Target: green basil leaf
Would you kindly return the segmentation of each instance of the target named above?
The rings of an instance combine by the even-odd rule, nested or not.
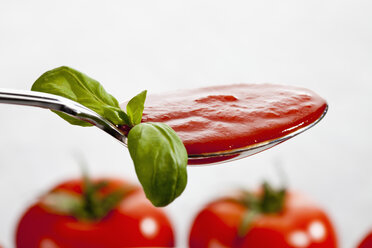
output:
[[[118,102],[114,97],[105,91],[101,84],[97,81],[78,71],[68,67],[64,66],[49,71],[40,76],[33,85],[31,90],[54,94],[73,100],[89,108],[116,125],[130,124],[129,119],[125,112],[120,109]],[[67,114],[56,112],[56,113],[67,121],[74,125],[86,126],[90,126],[91,124],[78,120],[67,115]]]
[[[131,99],[128,103],[126,107],[127,113],[128,116],[133,127],[134,126],[138,124],[141,123],[143,111],[144,109],[144,104],[146,97],[147,91],[145,90],[143,91]]]
[[[182,193],[186,186],[187,180],[187,165],[188,159],[186,150],[181,140],[177,135],[174,130],[167,125],[162,123],[142,123],[135,126],[129,131],[128,140],[128,148],[131,156],[134,163],[137,176],[144,189],[147,198],[156,206],[165,206],[171,202]]]

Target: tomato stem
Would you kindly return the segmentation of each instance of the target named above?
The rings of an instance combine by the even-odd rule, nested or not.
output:
[[[82,195],[76,195],[72,193],[63,191],[57,191],[50,193],[44,197],[43,204],[56,212],[74,217],[80,220],[89,221],[97,221],[105,217],[132,189],[117,189],[108,193],[104,192],[108,186],[108,181],[104,181],[92,182],[88,176],[84,174],[83,178]]]
[[[120,189],[104,195],[100,192],[108,186],[108,181],[101,181],[94,184],[87,175],[84,175],[83,186],[83,193],[82,195],[83,199],[83,203],[80,209],[75,213],[75,217],[83,219],[92,220],[98,220],[102,218],[107,215],[109,211],[113,209],[122,199],[125,195],[126,192],[124,190]]]
[[[246,211],[242,218],[241,223],[238,229],[238,236],[241,237],[245,236],[248,232],[252,225],[252,222],[259,216],[265,214],[278,214],[283,210],[285,201],[286,193],[286,188],[274,189],[268,182],[264,182],[262,186],[262,193],[258,194],[247,191],[243,191],[241,198],[237,201],[241,204],[246,207]]]

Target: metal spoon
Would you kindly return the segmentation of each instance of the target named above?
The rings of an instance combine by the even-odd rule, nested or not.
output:
[[[76,102],[63,97],[45,93],[29,91],[25,91],[9,89],[0,89],[0,103],[20,105],[39,107],[61,112],[69,115],[74,118],[87,122],[101,129],[113,137],[126,147],[127,145],[127,138],[119,128],[92,110]],[[326,114],[328,107],[327,107],[321,116],[316,121],[289,134],[273,140],[266,141],[242,148],[215,153],[193,154],[189,155],[189,164],[208,164],[217,163],[234,160],[250,156],[279,144],[305,131],[318,123]]]
[[[113,124],[95,112],[88,108],[76,102],[66,98],[56,95],[38,92],[31,91],[27,91],[8,89],[0,89],[0,103],[4,103],[9,104],[30,106],[44,108],[57,111],[62,112],[69,115],[74,118],[90,123],[95,126],[101,129],[112,136],[125,146],[127,145],[127,139],[125,135]]]

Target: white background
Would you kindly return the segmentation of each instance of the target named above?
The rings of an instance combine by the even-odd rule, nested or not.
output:
[[[302,86],[313,90],[325,98],[330,106],[329,113],[320,124],[303,134],[268,151],[239,161],[208,167],[189,168],[189,180],[186,192],[166,209],[176,229],[179,247],[185,247],[191,219],[202,205],[225,191],[239,186],[256,187],[264,178],[279,183],[275,165],[280,164],[287,173],[291,188],[302,191],[318,202],[330,215],[337,229],[341,247],[353,247],[372,226],[372,165],[370,159],[370,150],[372,111],[372,0],[311,0],[207,1],[201,0],[91,1],[72,0],[56,1],[2,1],[0,3],[0,88],[29,89],[34,81],[45,71],[63,65],[71,66],[98,80],[118,99],[125,100],[146,88],[150,93],[186,88],[244,82],[249,83],[269,82]],[[47,188],[64,179],[79,175],[80,171],[75,154],[83,155],[90,165],[92,175],[119,175],[136,181],[133,167],[127,150],[109,136],[95,128],[84,128],[71,126],[47,110],[18,106],[0,105],[0,243],[13,248],[13,233],[17,219],[28,204]]]

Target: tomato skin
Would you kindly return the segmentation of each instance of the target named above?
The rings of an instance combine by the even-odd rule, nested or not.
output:
[[[193,223],[189,238],[189,244],[190,248],[216,247],[221,248],[227,247],[240,248],[244,247],[265,248],[269,247],[282,248],[337,248],[337,242],[335,232],[329,219],[322,210],[300,194],[291,192],[286,197],[283,211],[278,214],[269,214],[261,215],[251,222],[251,227],[247,234],[241,237],[238,236],[238,229],[242,219],[247,210],[244,206],[236,202],[222,198],[210,203],[199,212]]]
[[[174,247],[174,234],[170,221],[161,209],[153,207],[151,203],[146,199],[142,190],[120,180],[106,179],[109,183],[107,188],[101,193],[105,194],[120,187],[126,188],[130,187],[131,191],[122,199],[118,206],[109,212],[107,216],[98,221],[82,221],[70,216],[59,214],[48,209],[39,201],[30,207],[24,214],[19,222],[16,233],[16,248],[41,248],[45,247],[62,248],[112,248],[135,247],[152,247],[156,246],[167,247]],[[51,192],[61,190],[81,194],[82,190],[82,180],[70,180],[54,188]]]
[[[372,248],[372,230],[362,241],[358,246],[358,248]]]

